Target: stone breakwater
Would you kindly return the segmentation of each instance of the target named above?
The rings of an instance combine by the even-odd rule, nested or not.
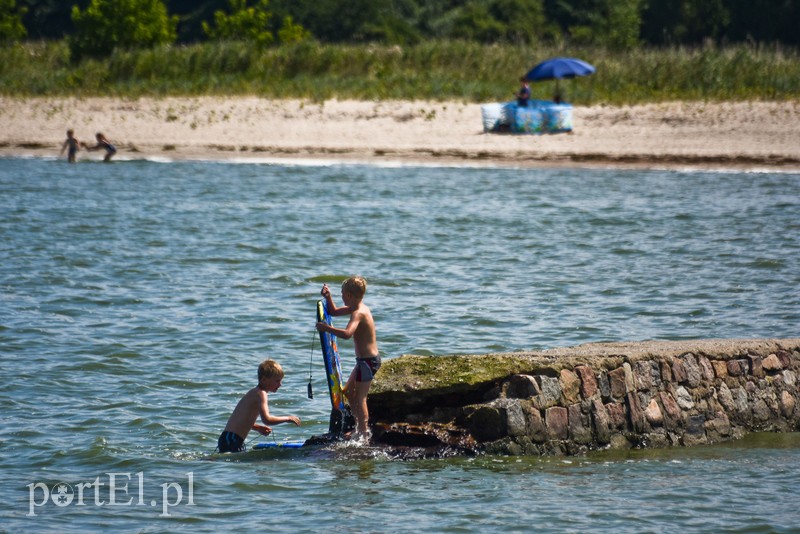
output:
[[[432,456],[483,452],[516,455],[573,455],[604,448],[689,446],[731,440],[756,431],[785,432],[800,430],[800,338],[782,339],[711,340],[667,342],[601,343],[546,351],[464,356],[403,356],[386,362],[376,378],[368,400],[375,442],[411,454]]]

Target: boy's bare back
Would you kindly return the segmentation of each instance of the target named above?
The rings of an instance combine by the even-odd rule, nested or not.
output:
[[[225,430],[232,432],[242,437],[246,437],[261,413],[261,408],[268,406],[268,393],[257,386],[247,392],[240,400],[233,411],[226,425]],[[266,412],[268,415],[268,407]]]

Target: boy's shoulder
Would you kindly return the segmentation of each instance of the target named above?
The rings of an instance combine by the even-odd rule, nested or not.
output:
[[[246,398],[258,399],[263,396],[265,397],[269,394],[267,392],[257,385],[249,390],[245,395]]]
[[[371,309],[365,304],[363,300],[362,300],[353,308],[352,313],[359,313],[369,315],[371,315]]]

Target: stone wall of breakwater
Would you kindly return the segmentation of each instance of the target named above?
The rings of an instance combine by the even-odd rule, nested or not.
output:
[[[385,362],[372,387],[368,400],[375,443],[427,455],[470,454],[481,452],[520,455],[572,455],[603,448],[688,446],[736,439],[748,432],[763,431],[784,432],[800,430],[800,338],[776,339],[708,340],[661,342],[601,343],[544,351],[479,355],[421,356],[405,355]]]

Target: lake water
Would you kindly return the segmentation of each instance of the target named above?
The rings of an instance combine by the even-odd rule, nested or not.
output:
[[[356,444],[311,451],[271,450],[208,460],[237,398],[256,383],[256,365],[267,356],[279,360],[287,373],[282,388],[269,399],[272,413],[299,415],[302,427],[275,426],[275,441],[300,440],[326,432],[329,407],[313,318],[322,283],[337,285],[347,274],[362,273],[370,282],[366,298],[375,315],[381,351],[387,359],[404,354],[482,353],[568,346],[586,342],[658,339],[797,337],[800,310],[800,175],[785,173],[286,165],[245,162],[128,162],[71,164],[43,159],[0,159],[0,531],[168,531],[367,532],[673,532],[682,531],[791,532],[799,526],[800,434],[760,435],[718,446],[660,451],[601,452],[578,458],[485,457],[400,462]],[[352,365],[352,343],[339,343],[346,373]],[[316,396],[305,397],[310,369]],[[250,444],[273,440],[250,434]]]

